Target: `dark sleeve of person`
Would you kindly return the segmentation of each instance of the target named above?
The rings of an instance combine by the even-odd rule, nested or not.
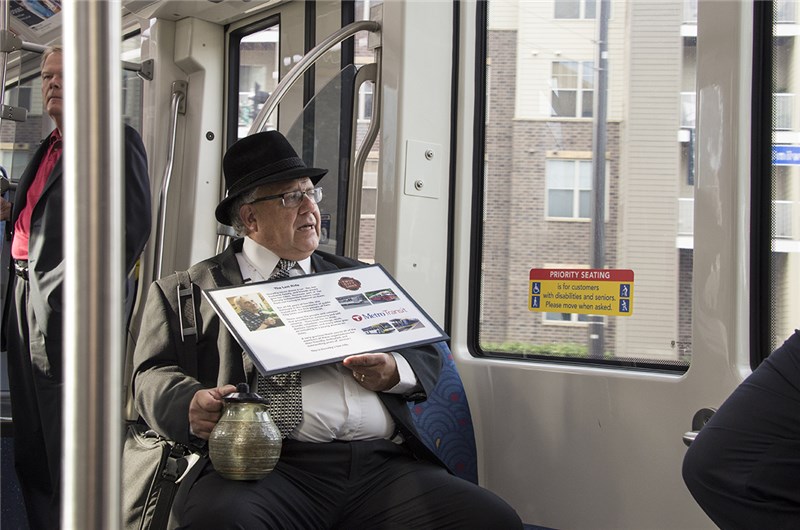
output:
[[[413,401],[417,402],[424,401],[433,390],[438,380],[441,370],[442,365],[440,356],[436,349],[429,345],[403,349],[396,351],[408,361],[418,380],[423,389],[422,392],[417,392],[404,396],[408,401]]]
[[[138,133],[132,127],[125,125],[125,240],[125,261],[126,273],[130,271],[142,252],[150,234],[151,226],[151,207],[150,182],[147,165],[147,157],[143,143]]]
[[[703,510],[721,529],[770,529],[797,528],[800,521],[800,330],[764,361],[730,396],[700,431],[686,453],[683,464],[683,478],[690,492]]]

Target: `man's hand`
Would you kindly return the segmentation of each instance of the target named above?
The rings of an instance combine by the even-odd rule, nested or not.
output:
[[[222,397],[227,395],[236,391],[236,386],[232,385],[226,385],[221,387],[209,389],[204,389],[196,392],[190,404],[189,411],[189,423],[191,432],[196,436],[204,440],[208,440],[213,429],[221,416],[223,404]]]
[[[0,221],[6,221],[10,220],[11,214],[11,209],[12,203],[0,197]]]
[[[351,369],[354,377],[361,386],[369,390],[377,392],[387,390],[395,386],[401,380],[394,357],[390,354],[386,353],[369,353],[367,354],[354,355],[344,359],[343,364],[346,368]]]

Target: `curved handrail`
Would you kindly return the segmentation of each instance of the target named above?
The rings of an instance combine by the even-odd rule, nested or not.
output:
[[[363,31],[376,32],[380,31],[380,23],[373,21],[357,21],[346,26],[331,35],[306,54],[302,58],[279,83],[273,93],[269,96],[251,125],[248,135],[261,131],[267,119],[275,109],[283,96],[304,73],[331,48],[357,33]]]
[[[174,163],[174,157],[177,129],[177,120],[181,104],[186,95],[184,90],[175,87],[172,95],[171,108],[171,120],[169,142],[165,172],[163,177],[159,203],[159,212],[157,238],[155,244],[156,257],[154,267],[154,279],[158,279],[162,277],[164,242],[164,238],[166,223],[167,203]]]

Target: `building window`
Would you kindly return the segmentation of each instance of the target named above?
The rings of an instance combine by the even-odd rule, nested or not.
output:
[[[557,19],[596,19],[597,0],[555,0],[555,10],[554,17]]]
[[[547,312],[543,314],[544,323],[567,323],[571,324],[578,323],[585,323],[589,322],[589,315],[572,313],[555,313]]]
[[[547,212],[547,217],[589,219],[591,214],[591,200],[592,160],[546,160]]]
[[[558,61],[552,63],[552,75],[551,82],[552,96],[551,100],[552,104],[551,115],[555,117],[592,117],[594,72],[593,61],[580,62],[576,61]]]

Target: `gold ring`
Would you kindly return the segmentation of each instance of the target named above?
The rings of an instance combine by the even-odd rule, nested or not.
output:
[[[366,377],[364,373],[362,373],[360,378],[360,382],[364,383],[365,377]]]

